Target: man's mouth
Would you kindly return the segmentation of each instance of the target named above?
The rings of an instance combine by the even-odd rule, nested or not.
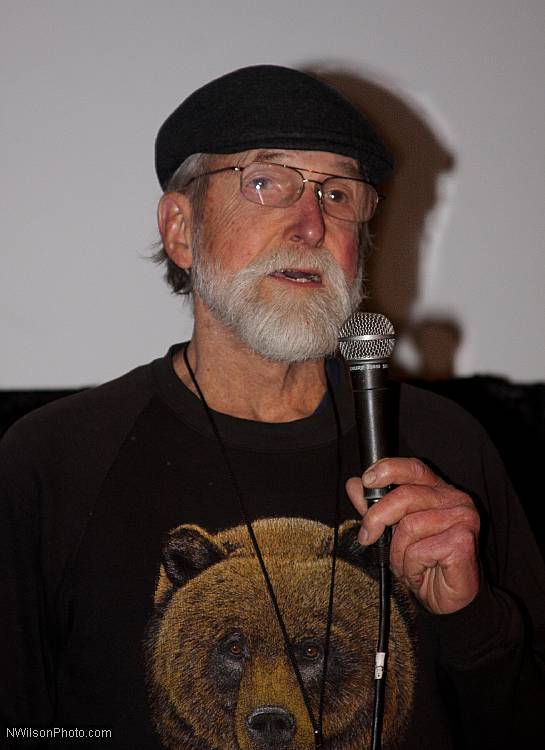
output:
[[[312,269],[312,271],[308,270],[287,268],[288,269],[281,269],[273,272],[269,275],[274,278],[285,279],[293,282],[305,284],[306,283],[321,283],[322,279],[320,274]]]

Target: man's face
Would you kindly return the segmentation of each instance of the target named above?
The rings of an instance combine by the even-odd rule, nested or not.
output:
[[[299,361],[321,357],[333,352],[336,346],[338,328],[357,306],[361,298],[361,264],[357,224],[324,215],[315,194],[315,184],[307,183],[301,197],[289,207],[277,208],[257,205],[245,199],[239,191],[239,173],[225,172],[210,177],[202,224],[198,230],[192,270],[194,291],[218,320],[233,330],[246,345],[263,356],[277,361]],[[332,175],[358,176],[357,163],[349,158],[326,152],[270,150],[218,157],[211,169],[234,165],[243,166],[257,160],[297,166],[307,178],[320,181]]]

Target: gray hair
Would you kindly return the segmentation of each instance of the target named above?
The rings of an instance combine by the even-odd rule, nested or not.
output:
[[[194,179],[208,170],[212,159],[210,155],[196,152],[183,161],[169,181],[164,192],[177,192],[187,195],[192,204],[192,233],[194,238],[198,237],[201,227],[208,182],[208,178]],[[156,243],[156,250],[151,259],[158,264],[166,264],[164,278],[171,288],[174,294],[189,294],[192,290],[192,286],[190,269],[182,269],[169,257],[161,240]],[[198,247],[198,241],[194,243]]]

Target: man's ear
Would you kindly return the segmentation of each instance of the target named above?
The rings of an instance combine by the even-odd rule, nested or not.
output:
[[[191,211],[191,204],[187,196],[176,192],[170,192],[163,195],[158,205],[157,216],[159,229],[165,250],[170,259],[180,268],[189,269],[192,265]]]

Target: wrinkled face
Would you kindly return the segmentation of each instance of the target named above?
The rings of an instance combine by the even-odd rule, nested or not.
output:
[[[266,254],[279,245],[304,249],[319,248],[327,250],[335,259],[349,282],[354,278],[358,266],[357,228],[355,224],[323,215],[312,184],[307,184],[302,197],[289,207],[277,208],[259,206],[244,199],[239,192],[239,174],[230,172],[213,175],[209,182],[205,219],[204,243],[220,266],[227,271],[238,271],[258,256]],[[305,177],[320,181],[332,174],[358,177],[358,166],[354,159],[326,152],[267,149],[216,157],[217,161],[212,168],[234,165],[242,166],[257,161],[280,163],[300,168]],[[276,279],[269,282],[271,290],[275,284],[288,282]],[[305,172],[305,167],[315,173]]]
[[[238,172],[224,172],[210,177],[202,228],[198,235],[198,246],[194,248],[193,275],[194,291],[208,307],[216,318],[229,327],[253,350],[273,360],[296,361],[321,357],[335,351],[338,328],[361,301],[361,257],[359,249],[359,225],[324,215],[317,197],[314,183],[307,183],[301,197],[291,205],[280,208],[258,205],[245,199],[240,193]],[[321,181],[332,174],[357,177],[357,163],[352,159],[325,152],[267,150],[220,157],[212,168],[235,165],[243,166],[257,160],[297,166],[306,178]]]

